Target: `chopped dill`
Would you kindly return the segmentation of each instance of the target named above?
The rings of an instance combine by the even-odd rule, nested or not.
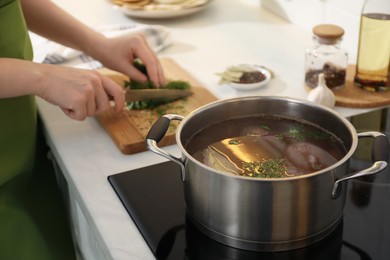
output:
[[[304,126],[300,124],[294,124],[294,126],[288,129],[287,133],[283,133],[275,134],[275,138],[276,138],[280,140],[284,140],[288,142],[290,140],[294,140],[299,142],[303,142],[307,140],[307,139],[318,140],[325,140],[336,141],[334,137],[325,131],[319,129],[317,130],[305,130]]]
[[[266,178],[281,178],[286,177],[287,167],[284,159],[263,159],[262,161],[248,162],[242,162],[242,167],[245,172],[243,175],[251,177]]]
[[[270,131],[271,129],[269,126],[265,125],[261,125],[260,128],[267,131]]]
[[[283,140],[284,139],[284,135],[282,134],[275,134],[275,136],[274,137],[279,140]]]
[[[228,141],[228,144],[231,145],[238,145],[242,143],[240,141],[235,139],[232,139]]]
[[[319,170],[323,168],[324,167],[320,164],[316,164],[312,163],[311,165],[312,169],[317,170]]]
[[[153,100],[143,101],[139,101],[125,102],[129,110],[136,109],[151,109],[170,102],[175,101],[171,99],[157,99]],[[147,89],[156,88],[152,81],[148,80],[145,82],[129,81],[125,81],[124,84],[125,89]],[[179,80],[170,80],[163,86],[160,88],[175,89],[181,89],[185,90],[191,88],[191,85],[187,81]],[[147,75],[146,67],[139,60],[135,60],[133,64],[138,70]]]
[[[288,133],[288,137],[289,137],[298,141],[304,141],[305,139],[305,133],[304,133],[302,125],[298,124],[296,124],[291,128],[289,129]]]

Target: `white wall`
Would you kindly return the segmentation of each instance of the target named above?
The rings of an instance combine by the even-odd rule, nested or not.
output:
[[[300,26],[310,31],[312,30],[313,26],[323,23],[330,23],[339,25],[345,30],[345,34],[343,38],[342,46],[347,49],[350,55],[350,62],[355,64],[356,60],[357,47],[359,35],[360,19],[360,15],[364,0],[260,0],[263,7],[271,11],[284,18],[290,22]]]

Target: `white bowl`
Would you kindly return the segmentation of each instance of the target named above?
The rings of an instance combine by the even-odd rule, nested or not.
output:
[[[228,83],[228,85],[238,90],[251,90],[265,86],[270,80],[272,78],[272,74],[271,71],[264,67],[257,65],[250,65],[265,75],[265,79],[259,82],[253,83],[238,83],[232,82]]]

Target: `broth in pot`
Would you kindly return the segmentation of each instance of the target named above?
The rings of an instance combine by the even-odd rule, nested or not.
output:
[[[186,149],[195,159],[212,168],[231,174],[249,177],[262,178],[281,178],[302,175],[322,170],[334,164],[344,157],[347,152],[341,140],[328,131],[311,123],[284,117],[282,116],[263,116],[238,118],[217,123],[205,129],[191,138],[187,145]]]

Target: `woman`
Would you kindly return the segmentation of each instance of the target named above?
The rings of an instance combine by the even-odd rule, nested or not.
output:
[[[85,26],[48,0],[0,0],[0,214],[0,259],[74,259],[74,251],[61,202],[58,197],[51,165],[43,154],[45,148],[43,138],[39,131],[35,101],[35,95],[61,108],[66,115],[75,120],[83,120],[89,116],[93,116],[110,107],[109,98],[113,98],[116,112],[120,112],[125,104],[122,87],[97,72],[47,64],[32,63],[33,55],[27,29],[49,39],[81,51],[100,61],[106,67],[126,74],[134,80],[143,81],[148,79],[131,65],[135,58],[141,59],[146,66],[150,79],[158,86],[164,83],[165,79],[159,61],[142,36],[126,36],[109,39]]]

